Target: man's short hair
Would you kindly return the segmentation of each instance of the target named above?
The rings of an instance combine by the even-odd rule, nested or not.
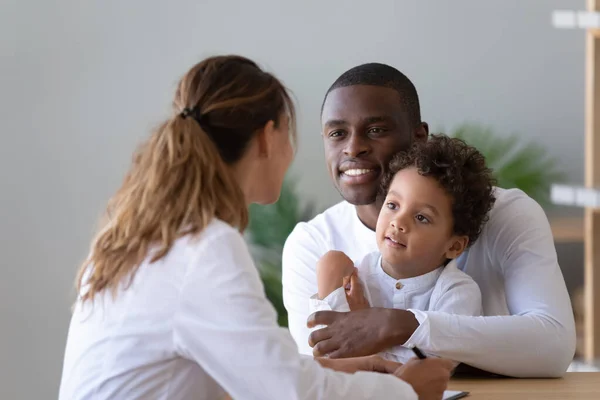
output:
[[[330,92],[338,88],[359,85],[367,85],[385,87],[395,90],[399,95],[401,104],[405,107],[410,123],[415,126],[421,122],[420,107],[418,95],[415,87],[408,77],[398,70],[388,65],[380,63],[367,63],[352,68],[343,73],[331,86],[326,93],[322,106],[321,111],[322,112],[325,101]]]

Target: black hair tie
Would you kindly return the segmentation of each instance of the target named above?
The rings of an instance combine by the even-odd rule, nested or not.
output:
[[[195,107],[191,109],[186,107],[183,110],[180,114],[180,116],[184,119],[185,119],[189,116],[195,117],[195,116],[197,109],[196,107]]]
[[[186,107],[180,114],[180,116],[185,120],[188,116],[193,118],[198,124],[202,126],[206,125],[207,121],[207,115],[205,114],[200,115],[197,107],[189,108]]]

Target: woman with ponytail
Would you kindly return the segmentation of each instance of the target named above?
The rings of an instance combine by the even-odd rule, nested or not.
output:
[[[78,296],[71,321],[65,353],[60,393],[60,400],[100,399],[220,399],[227,393],[235,399],[347,399],[377,398],[414,399],[417,393],[439,398],[447,383],[451,363],[441,360],[415,360],[403,366],[374,357],[339,360],[302,358],[288,330],[277,327],[275,311],[266,298],[261,281],[241,234],[248,223],[248,205],[252,203],[268,204],[277,201],[285,174],[293,158],[296,137],[294,104],[284,86],[274,76],[261,70],[253,61],[237,56],[220,56],[204,60],[192,68],[180,81],[174,100],[174,112],[138,150],[122,185],[108,205],[106,218],[76,279]]]

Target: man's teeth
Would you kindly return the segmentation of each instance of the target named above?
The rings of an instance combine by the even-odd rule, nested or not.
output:
[[[366,174],[374,170],[371,169],[352,169],[344,171],[344,174],[351,176],[358,176]]]

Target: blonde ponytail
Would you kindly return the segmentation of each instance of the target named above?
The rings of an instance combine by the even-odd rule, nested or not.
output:
[[[152,248],[152,263],[165,256],[179,237],[189,234],[198,234],[216,217],[243,232],[248,222],[247,204],[242,191],[232,171],[232,164],[241,158],[255,132],[269,120],[278,120],[280,115],[287,112],[291,116],[294,126],[294,107],[283,85],[271,75],[264,72],[250,60],[235,56],[209,58],[193,67],[180,82],[174,103],[176,115],[162,124],[135,153],[133,163],[120,188],[108,204],[105,222],[92,242],[89,256],[82,265],[77,276],[76,285],[81,301],[86,302],[103,290],[110,289],[114,295],[122,281],[129,278],[128,286],[137,269]],[[180,112],[187,107],[194,112],[190,119]]]
[[[81,297],[85,301],[109,286],[116,290],[114,283],[134,274],[137,268],[147,255],[150,245],[157,245],[156,250],[153,254],[152,263],[167,254],[175,240],[183,235],[199,233],[216,217],[241,230],[245,229],[248,221],[248,214],[244,196],[229,166],[224,163],[211,140],[194,119],[176,116],[163,124],[137,152],[132,168],[122,186],[109,204],[107,211],[107,222],[93,242],[90,255],[80,270],[77,280],[78,291],[84,283],[88,288]],[[94,266],[86,275],[87,265]],[[87,282],[82,282],[84,275]]]

